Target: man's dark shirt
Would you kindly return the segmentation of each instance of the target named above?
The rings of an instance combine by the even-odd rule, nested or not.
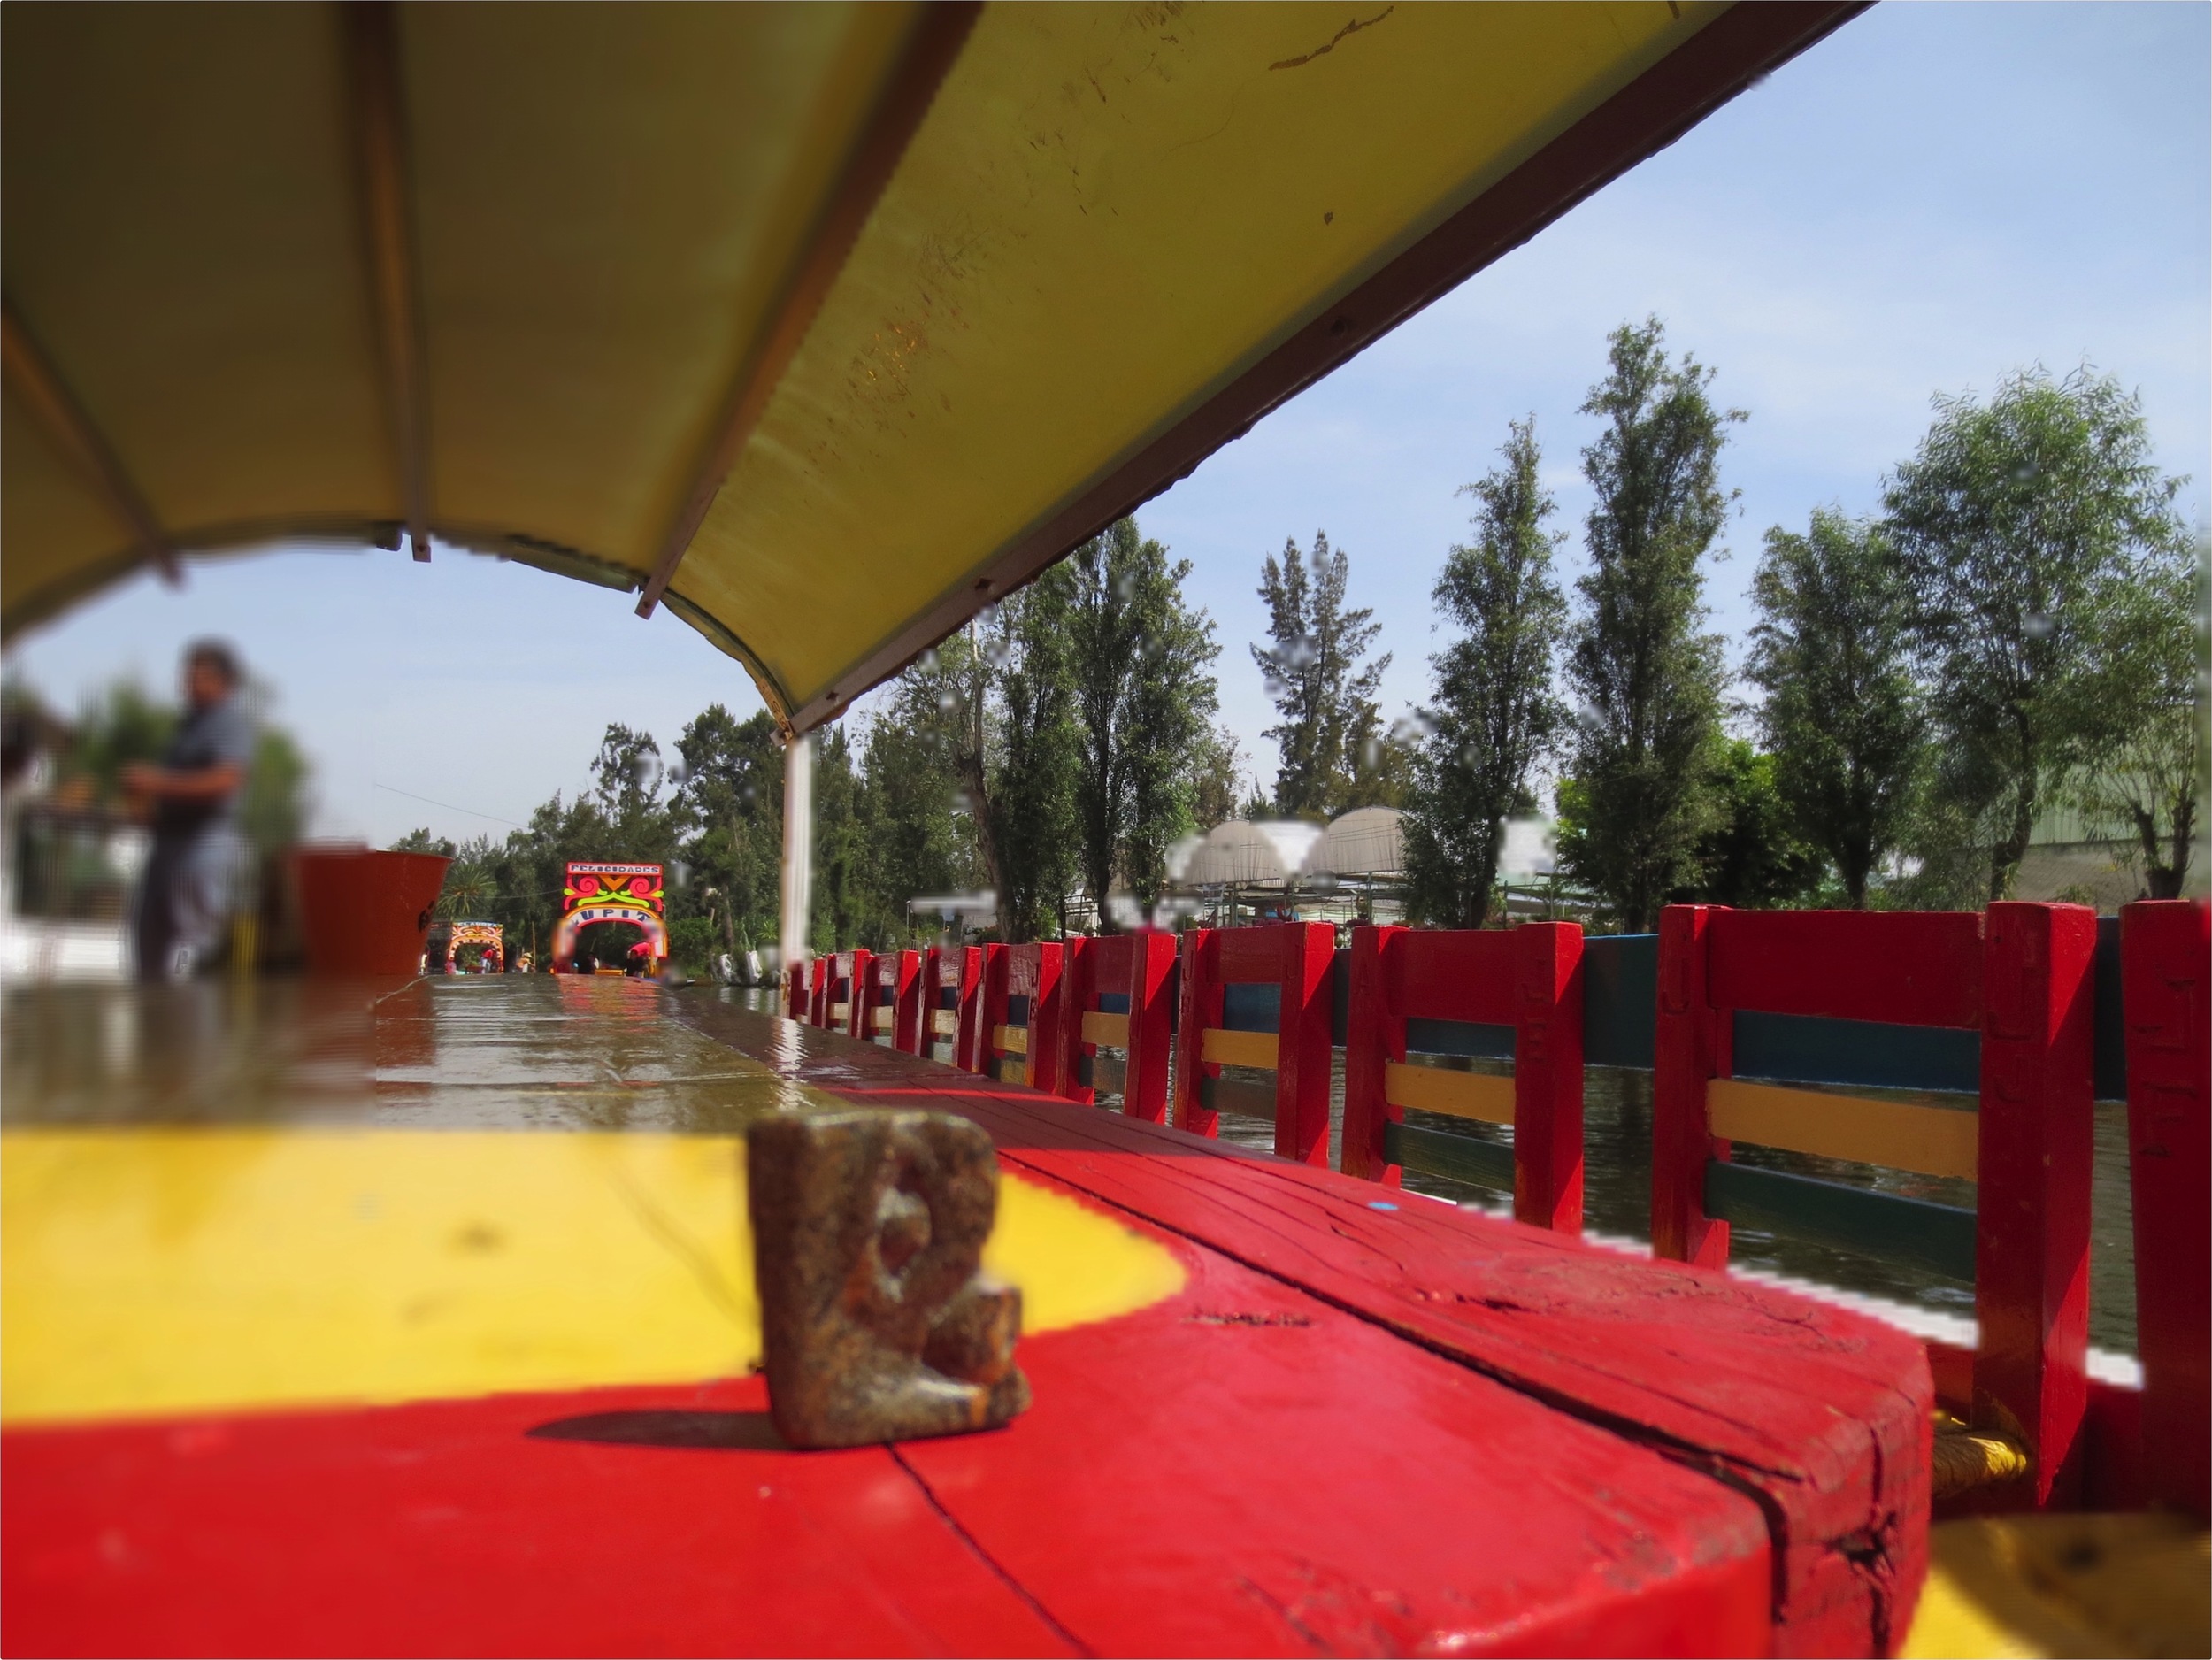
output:
[[[244,771],[250,764],[255,742],[251,723],[234,694],[204,708],[188,712],[163,757],[162,765],[176,772],[198,772],[228,763]],[[187,839],[219,822],[237,819],[245,790],[241,787],[219,797],[195,799],[160,798],[155,806],[153,827],[158,838]]]

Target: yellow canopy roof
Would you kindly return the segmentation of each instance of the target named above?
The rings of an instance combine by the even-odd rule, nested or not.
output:
[[[396,543],[406,529],[664,600],[749,669],[786,724],[805,730],[1359,350],[1848,16],[1853,5],[1365,4],[1326,4],[7,6],[0,18],[0,205],[7,329],[0,467],[0,626],[11,634],[145,563],[303,536]]]

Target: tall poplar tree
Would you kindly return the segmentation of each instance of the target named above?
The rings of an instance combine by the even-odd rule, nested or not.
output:
[[[1851,908],[1863,908],[1870,873],[1905,840],[1925,742],[1922,702],[1911,671],[1909,594],[1888,541],[1877,526],[1850,521],[1833,510],[1815,510],[1805,535],[1770,528],[1751,590],[1758,616],[1746,672],[1767,695],[1758,717],[1772,762],[1775,788],[1800,831],[1832,861]]]
[[[1666,896],[1694,873],[1700,839],[1711,826],[1724,669],[1719,639],[1704,632],[1701,562],[1718,534],[1733,496],[1719,484],[1719,460],[1728,426],[1744,414],[1716,407],[1708,392],[1714,372],[1686,355],[1671,361],[1657,318],[1617,329],[1610,341],[1609,373],[1581,408],[1605,422],[1601,436],[1583,452],[1584,471],[1597,497],[1586,523],[1591,569],[1577,584],[1583,608],[1571,636],[1569,680],[1581,699],[1571,756],[1573,823],[1563,826],[1558,852],[1563,868],[1597,892],[1624,928],[1649,931]]]
[[[1452,548],[1432,595],[1439,611],[1463,636],[1432,658],[1434,703],[1425,713],[1430,730],[1418,755],[1412,808],[1406,820],[1406,852],[1412,897],[1423,916],[1448,926],[1479,926],[1487,919],[1507,816],[1527,810],[1532,773],[1560,729],[1563,712],[1552,689],[1555,662],[1564,624],[1565,603],[1550,573],[1560,534],[1547,528],[1555,503],[1540,484],[1540,456],[1532,418],[1510,424],[1502,466],[1461,492],[1476,497],[1475,541]]]
[[[1391,656],[1364,661],[1379,630],[1370,609],[1348,607],[1348,558],[1317,530],[1309,560],[1291,538],[1279,558],[1266,557],[1258,595],[1268,605],[1270,645],[1249,648],[1281,719],[1264,734],[1277,741],[1280,755],[1273,807],[1283,818],[1321,817],[1353,803],[1360,739],[1379,734],[1379,720],[1375,695]]]
[[[1219,702],[1211,665],[1219,654],[1210,617],[1184,602],[1180,585],[1191,569],[1188,560],[1171,563],[1162,543],[1142,537],[1133,519],[1124,519],[1079,548],[1071,560],[1070,640],[1078,757],[1073,788],[1082,880],[1105,927],[1112,926],[1103,902],[1118,875],[1148,909],[1165,886],[1164,849],[1194,826],[1194,802],[1212,757],[1210,722]]]

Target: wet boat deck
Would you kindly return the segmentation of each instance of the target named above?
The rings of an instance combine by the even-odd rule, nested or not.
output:
[[[1928,1377],[1909,1337],[1767,1287],[1642,1261],[974,1077],[745,1009],[725,995],[608,980],[513,976],[364,988],[301,984],[22,993],[6,1002],[0,1053],[0,1616],[13,1649],[61,1652],[1207,1652],[1362,1651],[1870,1652],[1893,1644],[1925,1564]],[[995,1433],[826,1454],[784,1449],[766,1419],[742,1202],[742,1126],[757,1113],[855,1103],[961,1111],[992,1130],[1006,1180],[988,1265],[1023,1286],[1033,1410]]]

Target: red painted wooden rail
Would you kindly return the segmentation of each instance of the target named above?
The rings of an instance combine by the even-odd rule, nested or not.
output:
[[[2212,1054],[2208,1040],[2208,961],[2212,958],[2212,916],[2202,901],[2157,901],[2127,905],[2120,913],[2139,1353],[2145,1375],[2141,1417],[2144,1472],[2152,1500],[2204,1517],[2212,1511],[2212,1120],[2207,1095]]]
[[[1704,1210],[1706,1165],[1731,1156],[1708,1122],[1708,1083],[1732,1076],[1732,1016],[1739,1011],[1979,1030],[1981,1043],[1975,1274],[1979,1340],[1971,1373],[1975,1424],[2017,1437],[2032,1452],[2035,1502],[2062,1506],[2073,1501],[2081,1482],[2081,1435],[2086,1397],[2087,1277],[2093,1138],[2091,1031],[2095,917],[2087,907],[2002,903],[1976,913],[1744,912],[1700,905],[1667,907],[1661,919],[1654,1117],[1653,1239],[1656,1255],[1716,1268],[1727,1262],[1729,1226]]]
[[[972,1071],[1006,1081],[1021,1082],[1047,1094],[1056,1093],[1063,1038],[1063,968],[1065,948],[1059,942],[985,946],[980,1011]],[[1015,998],[1026,1001],[1025,1024],[1016,1026],[1009,1018]]]
[[[1508,1026],[1515,1030],[1515,1066],[1511,1083],[1516,1218],[1535,1226],[1578,1234],[1581,1229],[1584,1192],[1581,929],[1575,924],[1528,923],[1507,931],[1425,931],[1395,926],[1359,927],[1353,934],[1341,1164],[1343,1172],[1399,1186],[1402,1169],[1386,1157],[1386,1126],[1403,1120],[1404,1106],[1392,1100],[1392,1069],[1406,1064],[1409,1019]]]
[[[827,1010],[831,965],[828,958],[815,957],[809,966],[810,980],[808,1022],[818,1027],[826,1027],[828,1024]]]
[[[1173,976],[1179,941],[1172,933],[1144,933],[1071,941],[1064,972],[1063,1039],[1058,1064],[1058,1095],[1070,1101],[1092,1105],[1097,1094],[1094,1084],[1084,1082],[1083,1061],[1102,1046],[1123,1048],[1125,1053],[1123,1111],[1154,1123],[1165,1123],[1171,1070]],[[1108,1014],[1101,1009],[1101,998],[1110,994],[1126,998],[1125,1014]]]
[[[973,1012],[979,992],[981,948],[932,946],[923,954],[919,980],[920,1017],[916,1053],[924,1058],[937,1059],[935,1045],[948,1045],[949,1064],[964,1068],[974,1023]]]
[[[905,1053],[917,1053],[920,1011],[920,952],[914,950],[874,954],[856,984],[855,1035],[870,1042],[887,1034],[891,1046]]]
[[[1276,1083],[1274,1150],[1279,1156],[1324,1167],[1327,1164],[1332,1049],[1332,975],[1335,931],[1326,923],[1293,923],[1237,930],[1197,930],[1186,936],[1179,1011],[1180,1049],[1174,1076],[1178,1125],[1202,1135],[1218,1136],[1218,1114],[1204,1102],[1204,1081],[1218,1078],[1222,1064],[1265,1065],[1267,1044],[1241,1041],[1262,1034],[1225,1033],[1222,1027],[1225,986],[1263,983],[1279,988],[1279,1021],[1272,1049]]]
[[[790,964],[784,972],[782,989],[785,1016],[794,1020],[807,1021],[810,1011],[808,981],[808,965],[804,961]]]

